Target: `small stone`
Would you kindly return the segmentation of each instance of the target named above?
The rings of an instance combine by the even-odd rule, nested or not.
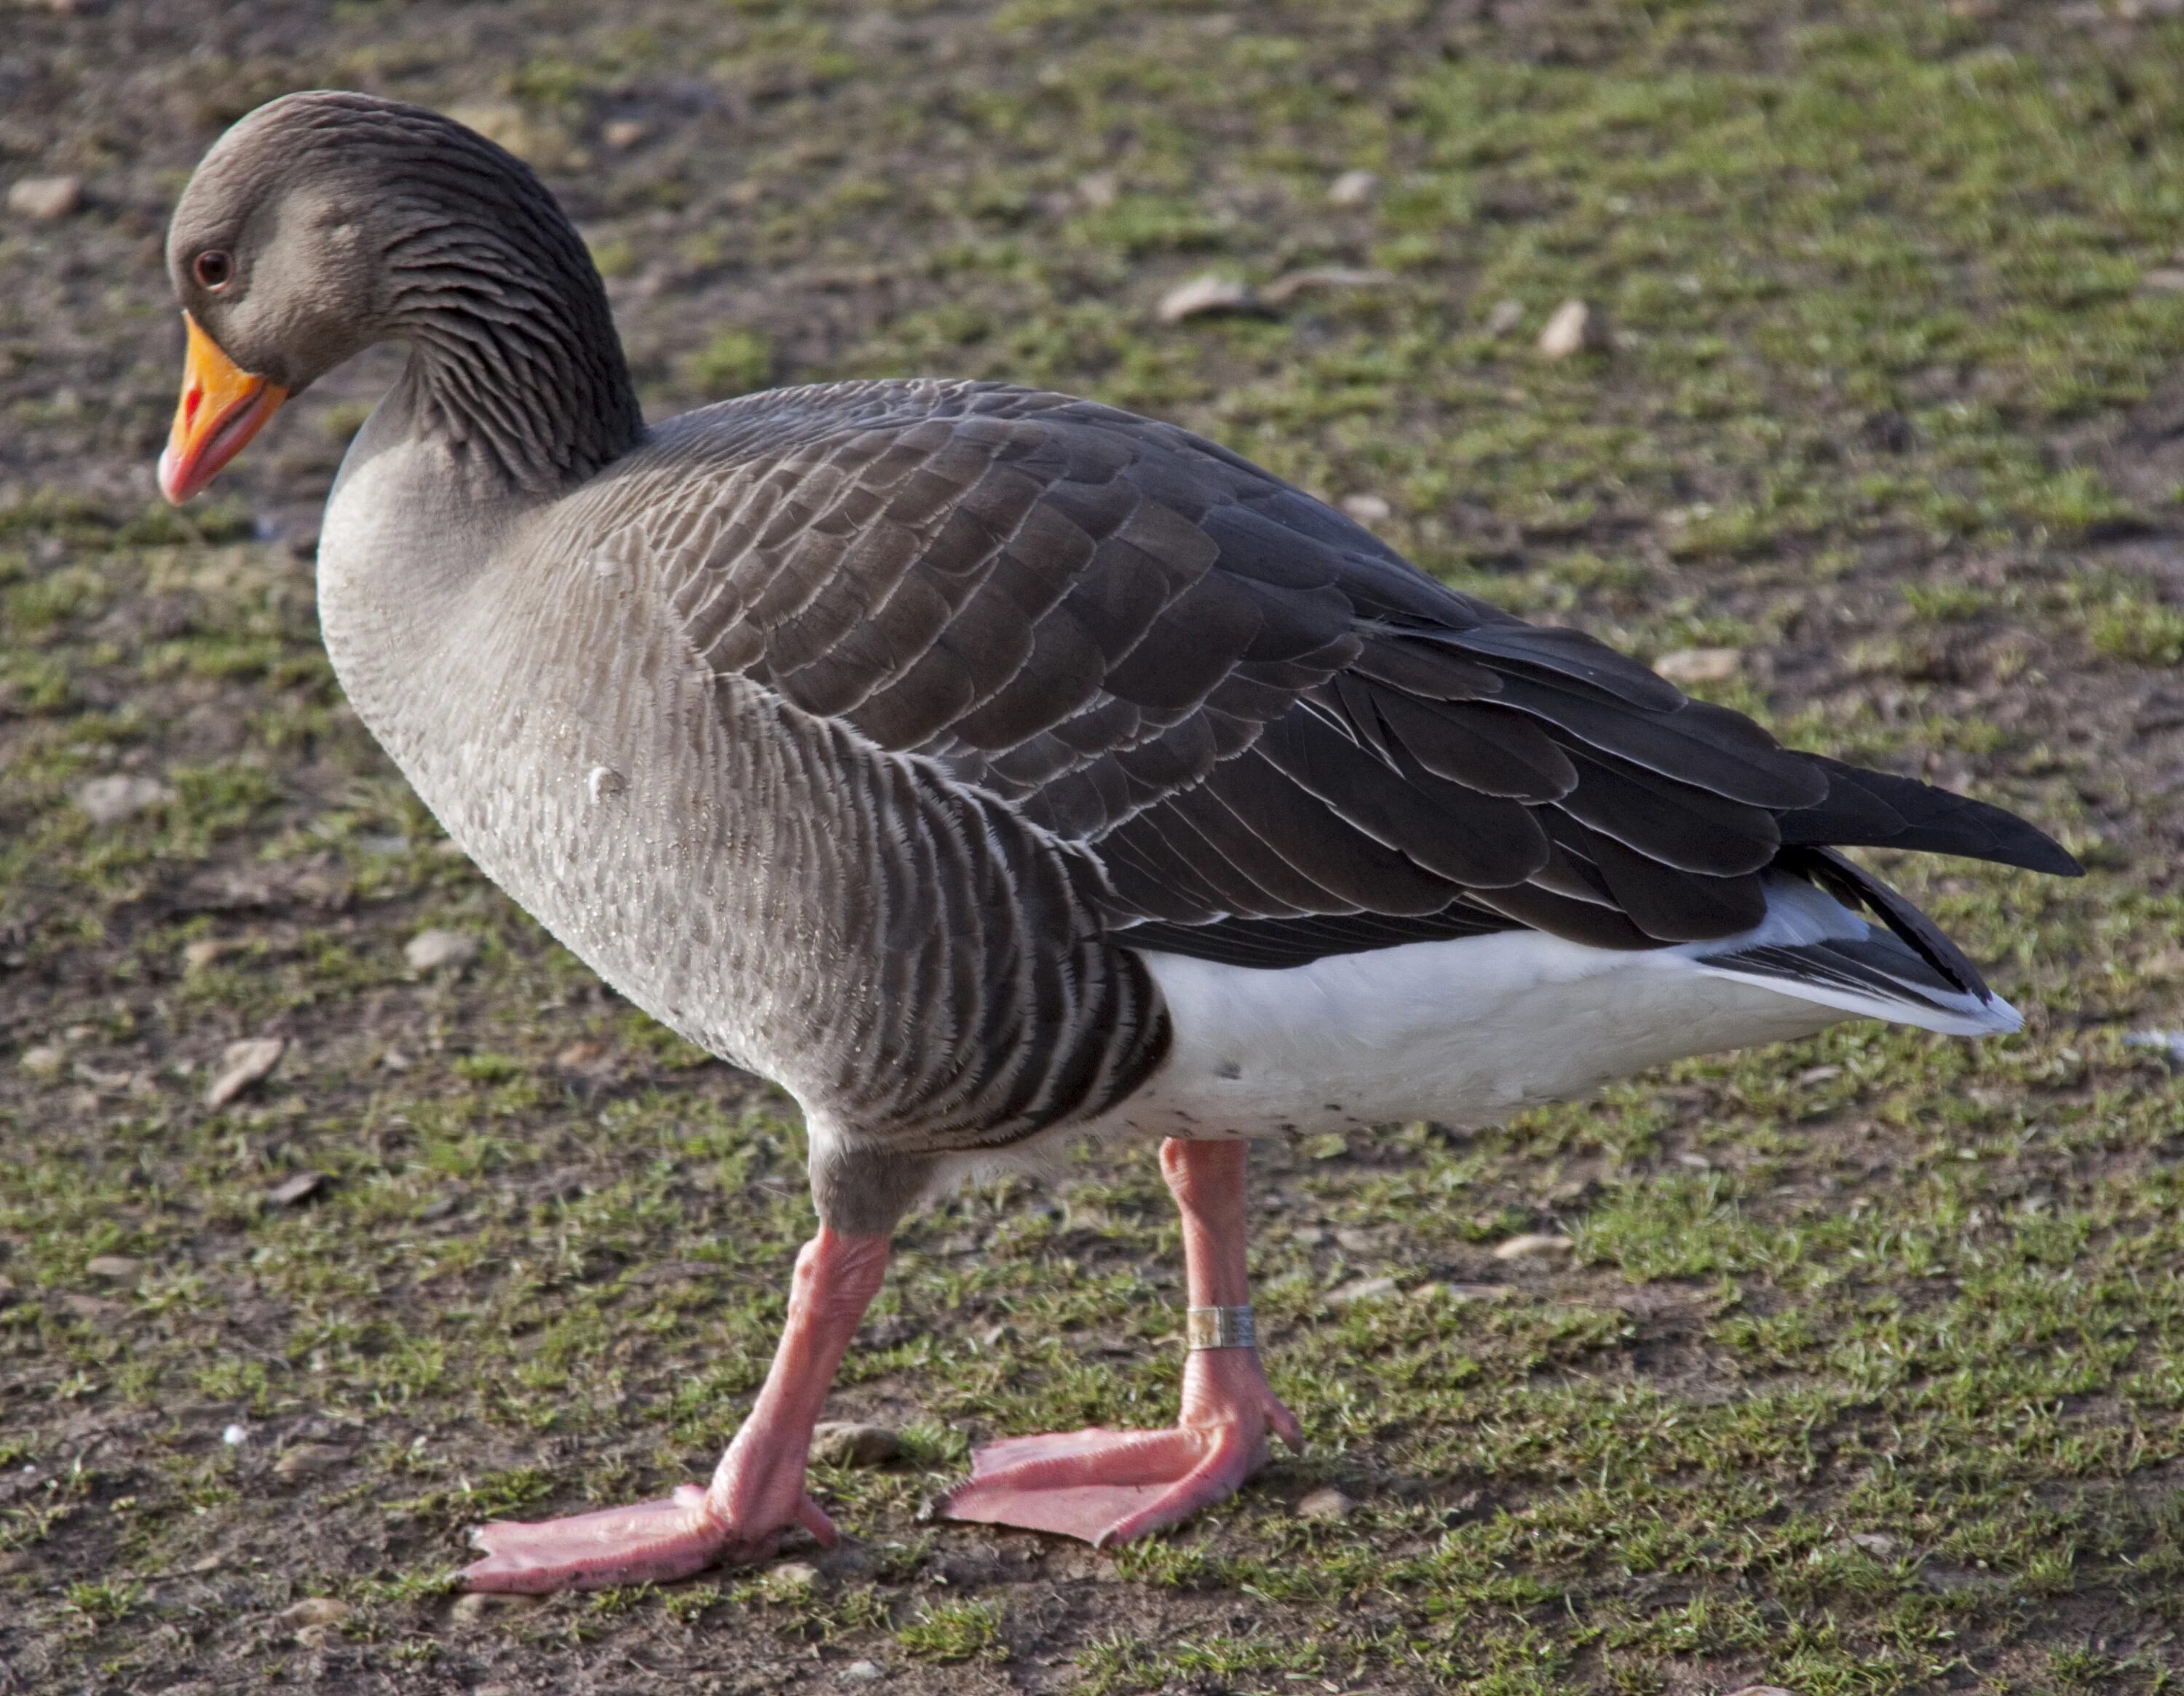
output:
[[[1672,650],[1658,657],[1653,668],[1660,677],[1680,686],[1724,683],[1741,675],[1744,667],[1744,655],[1737,649],[1724,647],[1696,647]]]
[[[578,1072],[588,1072],[599,1068],[609,1057],[611,1051],[606,1042],[593,1038],[582,1038],[570,1042],[558,1052],[554,1061],[556,1066],[565,1070]]]
[[[1327,1486],[1312,1492],[1297,1502],[1292,1510],[1296,1518],[1312,1521],[1337,1521],[1346,1518],[1357,1510],[1359,1504],[1337,1487]]]
[[[895,1431],[878,1424],[829,1420],[815,1427],[808,1454],[815,1464],[878,1468],[898,1459],[903,1452],[902,1439]]]
[[[173,800],[176,793],[166,784],[141,775],[117,774],[92,779],[79,787],[73,799],[95,826],[104,827],[116,823],[149,808]]]
[[[75,175],[20,178],[10,186],[7,195],[9,212],[39,220],[49,221],[68,217],[81,209],[83,203],[82,181]]]
[[[1329,203],[1339,208],[1353,209],[1362,207],[1371,203],[1377,193],[1379,181],[1377,174],[1368,169],[1357,168],[1344,171],[1332,181],[1328,192]]]
[[[1497,1245],[1492,1251],[1493,1258],[1504,1262],[1568,1252],[1572,1246],[1568,1238],[1540,1233],[1524,1233],[1512,1237]]]
[[[295,1174],[265,1193],[268,1203],[286,1207],[299,1206],[318,1197],[329,1182],[326,1174],[315,1171],[307,1171]]]
[[[1078,181],[1075,187],[1076,198],[1087,209],[1095,210],[1107,209],[1116,204],[1121,194],[1121,183],[1117,174],[1110,170],[1090,173]]]
[[[415,1216],[420,1222],[434,1223],[452,1216],[459,1210],[461,1204],[460,1197],[443,1194],[426,1203],[420,1208]]]
[[[634,147],[646,139],[650,132],[648,126],[640,120],[627,119],[611,120],[604,125],[601,131],[601,139],[609,148],[617,151],[623,151]]]
[[[474,959],[481,948],[478,940],[470,934],[437,928],[421,931],[404,946],[404,959],[411,969],[422,974],[449,967],[460,968]]]
[[[224,1444],[231,1448],[239,1448],[248,1443],[251,1434],[248,1427],[239,1423],[231,1423],[222,1431],[221,1440]]]
[[[1753,1684],[1730,1693],[1730,1696],[1796,1696],[1794,1693],[1784,1688],[1769,1684]]]
[[[1498,338],[1508,335],[1520,326],[1525,316],[1525,310],[1522,303],[1513,298],[1506,298],[1498,302],[1491,308],[1485,319],[1483,327],[1486,334]]]
[[[1251,313],[1260,309],[1258,295],[1248,283],[1207,272],[1186,282],[1164,293],[1156,307],[1156,315],[1161,323],[1173,324],[1201,315]]]
[[[605,766],[598,766],[591,768],[587,778],[588,791],[592,801],[596,804],[604,799],[621,795],[627,791],[627,778],[621,773]]]
[[[1843,1068],[1840,1065],[1825,1064],[1810,1068],[1798,1074],[1795,1080],[1799,1085],[1809,1087],[1831,1081],[1842,1074]]]
[[[806,1562],[793,1561],[774,1565],[766,1574],[762,1581],[768,1592],[779,1598],[790,1598],[808,1596],[819,1587],[821,1574],[815,1566]]]
[[[389,1047],[380,1055],[378,1063],[383,1068],[398,1073],[410,1069],[413,1063],[404,1052],[398,1049]]]
[[[1886,1533],[1865,1532],[1851,1534],[1847,1540],[1850,1544],[1880,1560],[1893,1560],[1901,1553],[1902,1544],[1898,1538]]]
[[[236,949],[240,944],[230,940],[200,938],[187,944],[183,951],[183,962],[186,971],[200,970],[213,963],[224,955]]]
[[[303,1443],[287,1448],[276,1459],[272,1469],[276,1476],[289,1478],[313,1476],[329,1471],[350,1459],[350,1451],[339,1446],[320,1443]]]
[[[476,1592],[465,1594],[456,1600],[450,1610],[450,1619],[456,1623],[467,1625],[478,1623],[495,1615],[532,1610],[545,1604],[545,1597],[503,1593]]]
[[[868,1660],[861,1660],[850,1663],[841,1669],[838,1676],[844,1682],[857,1683],[867,1683],[878,1682],[885,1676],[884,1671],[878,1664]]]
[[[316,1626],[337,1625],[349,1616],[354,1610],[349,1604],[332,1597],[316,1597],[298,1601],[278,1615],[278,1622],[292,1631]]]
[[[2142,275],[2141,286],[2142,290],[2152,293],[2184,293],[2184,269],[2160,268],[2146,271]]]
[[[36,1076],[47,1079],[58,1077],[66,1065],[66,1053],[61,1047],[50,1045],[38,1045],[24,1051],[18,1060],[21,1068]]]
[[[1382,1299],[1396,1295],[1398,1287],[1396,1279],[1386,1275],[1355,1280],[1327,1293],[1322,1299],[1329,1306],[1342,1307],[1362,1301]]]
[[[141,1269],[141,1263],[134,1258],[121,1255],[102,1254],[92,1258],[86,1263],[86,1271],[92,1276],[113,1281],[131,1281],[136,1278]]]
[[[1551,317],[1536,343],[1540,354],[1552,360],[1563,360],[1585,352],[1605,352],[1611,345],[1607,321],[1601,310],[1580,299],[1574,298],[1563,302]]]
[[[1340,503],[1340,510],[1361,524],[1372,525],[1388,522],[1393,516],[1393,506],[1384,497],[1369,493],[1358,493],[1344,497]]]
[[[245,1040],[230,1044],[224,1052],[221,1067],[206,1093],[206,1105],[215,1109],[223,1107],[243,1091],[270,1074],[286,1050],[285,1038],[270,1037]]]

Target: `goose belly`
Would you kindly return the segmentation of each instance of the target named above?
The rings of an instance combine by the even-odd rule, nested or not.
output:
[[[1585,1096],[1604,1083],[1673,1058],[1810,1035],[1849,1015],[1838,1009],[1708,972],[1681,948],[1633,952],[1594,949],[1533,931],[1515,930],[1328,957],[1292,968],[1265,971],[1149,951],[1144,957],[1167,1001],[1175,1033],[1169,1061],[1110,1119],[1143,1135],[1302,1134],[1416,1119],[1483,1125],[1531,1104]]]

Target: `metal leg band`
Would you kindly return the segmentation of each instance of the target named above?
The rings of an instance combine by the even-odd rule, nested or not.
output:
[[[1186,1309],[1185,1346],[1190,1351],[1256,1347],[1255,1318],[1252,1308],[1247,1304],[1230,1307],[1192,1307]]]

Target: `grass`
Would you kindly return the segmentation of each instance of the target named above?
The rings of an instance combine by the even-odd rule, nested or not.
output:
[[[904,1459],[816,1478],[851,1543],[793,1583],[738,1573],[458,1619],[442,1580],[477,1520],[615,1502],[703,1474],[764,1373],[808,1208],[795,1112],[627,1008],[454,855],[348,711],[317,644],[308,568],[257,523],[317,498],[361,398],[334,378],[254,444],[209,510],[145,509],[88,471],[148,458],[172,401],[169,307],[125,195],[54,232],[0,235],[12,415],[33,467],[0,509],[0,1665],[21,1688],[515,1684],[800,1688],[869,1659],[896,1688],[1670,1693],[1770,1682],[1804,1695],[2173,1690],[2184,1570],[2184,1127],[2164,1052],[2125,1038],[2184,1025],[2184,907],[2176,891],[2179,480],[2159,427],[2184,337],[2177,290],[2184,24],[1998,5],[1547,5],[1503,18],[1418,6],[844,8],[760,0],[716,11],[651,3],[608,23],[541,3],[472,37],[421,11],[344,5],[310,48],[189,76],[191,87],[361,83],[443,104],[503,102],[556,143],[556,178],[611,275],[634,365],[657,412],[757,384],[927,370],[1048,383],[1179,419],[1329,497],[1378,495],[1390,538],[1458,588],[1652,655],[1728,645],[1745,663],[1702,693],[1759,715],[1787,739],[1997,798],[2040,817],[2094,868],[2082,885],[1949,862],[1888,864],[2028,1014],[2025,1035],[1975,1046],[1872,1027],[1675,1068],[1473,1135],[1426,1124],[1261,1151],[1256,1273],[1271,1371],[1309,1442],[1197,1526],[1106,1556],[922,1522],[918,1510],[989,1435],[1169,1416],[1182,1292],[1173,1216],[1146,1159],[1098,1159],[1059,1193],[1015,1181],[917,1219],[832,1409],[903,1428]],[[1295,293],[1270,317],[1156,321],[1164,289],[1207,268],[1262,283],[1327,265],[1380,273],[1367,287]],[[57,117],[55,158],[109,161],[154,206],[209,136],[171,114],[159,150]],[[203,1097],[229,1041],[265,1034],[289,1042],[277,1072],[217,1111]],[[1611,350],[1555,364],[1532,340],[1566,297],[1606,310]],[[156,777],[173,798],[95,826],[71,798],[109,774]],[[474,962],[421,975],[402,949],[428,927],[476,936]],[[350,1604],[337,1632],[300,1643],[278,1615],[310,1595]],[[1492,1245],[1540,1229],[1569,1237],[1567,1256],[1503,1263]],[[1359,166],[1380,180],[1370,204],[1330,207],[1328,182]],[[1358,1504],[1334,1521],[1290,1511],[1326,1484]],[[47,243],[105,288],[59,296]],[[301,1206],[270,1198],[300,1172],[326,1180]]]

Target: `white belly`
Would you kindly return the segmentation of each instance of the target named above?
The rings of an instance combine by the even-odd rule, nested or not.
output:
[[[1095,1129],[1150,1135],[1298,1134],[1424,1118],[1477,1126],[1530,1104],[1584,1096],[1607,1081],[1673,1058],[1810,1035],[1850,1015],[1843,1010],[1708,972],[1682,949],[1630,953],[1595,949],[1530,931],[1511,931],[1334,957],[1284,970],[1250,969],[1154,952],[1145,957],[1167,1001],[1176,1033],[1171,1057],[1141,1091]]]

